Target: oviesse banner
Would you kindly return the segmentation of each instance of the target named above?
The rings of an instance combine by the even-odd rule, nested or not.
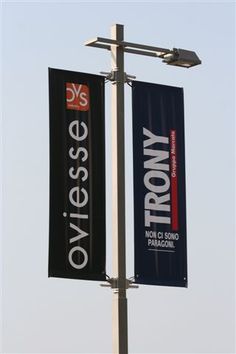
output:
[[[104,77],[88,74],[55,69],[49,69],[49,94],[50,116],[50,205],[49,240],[49,277],[56,277],[95,280],[105,280],[106,276],[105,265],[105,143],[104,110]]]
[[[184,119],[183,88],[173,87],[135,81],[132,84],[133,126],[133,150],[134,172],[134,223],[135,245],[135,282],[141,284],[187,287],[187,263],[186,230],[185,163],[184,138]]]

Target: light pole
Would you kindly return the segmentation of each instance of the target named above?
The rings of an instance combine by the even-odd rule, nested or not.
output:
[[[145,45],[132,43],[124,41],[124,33],[123,25],[116,24],[111,27],[111,39],[98,37],[86,42],[85,45],[105,49],[111,51],[111,73],[107,73],[107,78],[112,81],[112,182],[112,193],[113,257],[113,276],[109,281],[110,285],[113,290],[113,317],[112,321],[113,327],[113,354],[128,354],[127,306],[126,289],[130,287],[137,287],[126,279],[126,263],[125,240],[125,158],[124,135],[124,85],[127,80],[127,76],[124,70],[124,52],[161,58],[168,64],[188,68],[202,63],[194,52],[181,49],[168,49]]]

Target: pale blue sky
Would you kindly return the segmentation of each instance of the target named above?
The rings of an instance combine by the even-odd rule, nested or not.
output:
[[[111,24],[122,23],[125,27],[125,40],[168,48],[177,47],[196,51],[202,60],[202,65],[189,70],[166,66],[156,59],[128,54],[125,59],[125,72],[137,76],[137,80],[184,87],[185,101],[186,155],[189,289],[148,286],[141,286],[136,290],[128,290],[129,328],[129,353],[233,353],[235,349],[235,249],[234,233],[235,161],[235,2],[174,2],[110,2],[2,1],[2,51],[3,141],[2,145],[3,163],[3,242],[3,303],[2,340],[4,353],[111,353],[111,290],[93,282],[47,278],[49,194],[49,126],[48,103],[48,67],[94,73],[110,70],[110,55],[108,51],[83,46],[83,42],[96,36],[109,37]],[[131,101],[130,88],[126,87],[126,112],[127,276],[133,276],[132,152],[131,135]],[[107,205],[107,271],[111,276],[111,187],[110,84],[106,85]]]

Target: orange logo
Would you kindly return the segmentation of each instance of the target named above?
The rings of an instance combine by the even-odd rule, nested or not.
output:
[[[84,111],[88,111],[89,109],[89,89],[87,85],[72,83],[66,83],[66,99],[67,109],[74,110]]]

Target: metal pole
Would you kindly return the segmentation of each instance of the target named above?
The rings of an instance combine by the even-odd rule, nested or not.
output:
[[[113,290],[112,314],[113,338],[113,354],[128,354],[127,315],[126,280],[125,238],[125,169],[124,146],[124,81],[125,76],[124,69],[124,51],[122,46],[116,45],[111,45],[111,64],[115,79],[112,86],[112,197],[113,249],[113,279],[116,279],[117,285]],[[123,41],[123,25],[116,24],[111,27],[111,38],[119,41]]]

